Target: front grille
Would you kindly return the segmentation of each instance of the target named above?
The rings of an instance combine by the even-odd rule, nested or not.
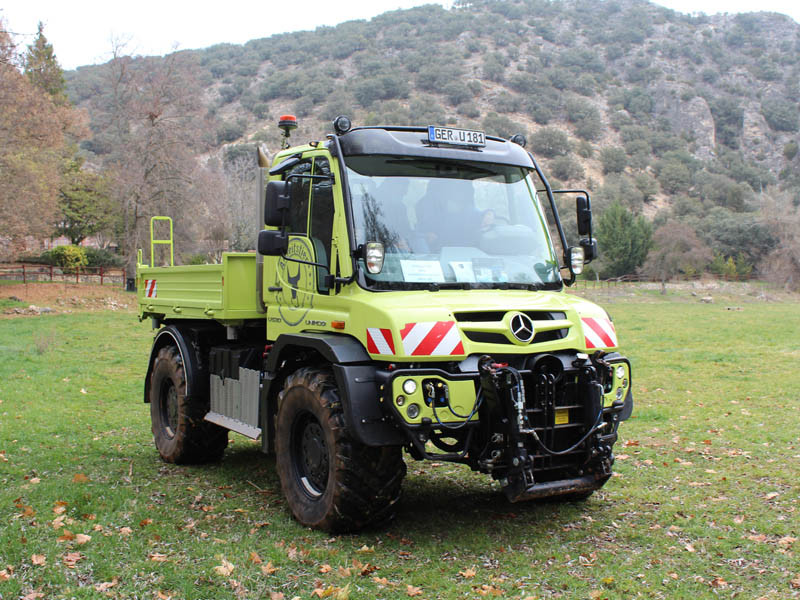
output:
[[[464,335],[471,341],[481,343],[504,344],[513,344],[504,334],[491,332],[463,331]],[[535,344],[562,339],[568,335],[568,329],[555,330],[538,332],[530,343]]]
[[[497,331],[492,332],[480,331],[472,331],[468,329],[462,329],[463,334],[471,341],[478,343],[499,344],[509,345],[514,343],[505,335],[506,328],[502,321],[510,311],[474,311],[470,312],[457,312],[453,314],[458,323],[497,323]],[[568,334],[568,328],[556,330],[538,331],[530,343],[534,344],[564,339]],[[534,321],[562,320],[566,318],[566,313],[558,311],[518,311],[524,313]]]
[[[455,320],[459,322],[499,322],[503,320],[508,311],[476,311],[472,312],[458,312],[454,313]],[[567,315],[563,312],[555,311],[512,311],[515,312],[521,312],[527,315],[533,320],[552,320],[565,319]]]

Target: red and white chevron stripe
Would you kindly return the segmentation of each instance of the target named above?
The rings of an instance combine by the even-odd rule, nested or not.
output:
[[[405,355],[421,356],[464,355],[464,349],[455,321],[440,321],[436,322],[408,323],[400,332]]]
[[[390,329],[372,328],[367,328],[367,349],[370,354],[389,355],[395,355],[395,350],[392,333]]]
[[[157,298],[157,285],[156,280],[145,280],[145,296],[149,298]]]
[[[587,348],[605,348],[616,347],[618,343],[614,325],[610,320],[602,318],[594,318],[582,317],[583,329]]]

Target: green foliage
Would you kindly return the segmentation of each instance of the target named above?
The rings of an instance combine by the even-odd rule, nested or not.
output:
[[[567,120],[574,124],[576,135],[581,139],[590,141],[598,139],[603,131],[603,126],[599,110],[592,104],[585,100],[578,98],[572,98],[566,102]]]
[[[725,257],[736,256],[741,252],[751,264],[756,264],[775,247],[776,240],[768,227],[762,222],[757,222],[749,213],[736,213],[721,207],[715,207],[703,213],[702,218],[697,221],[697,230],[706,243],[716,252],[722,253]]]
[[[651,246],[653,233],[652,226],[643,216],[636,217],[619,202],[615,201],[601,214],[596,224],[595,231],[601,254],[600,276],[605,278],[625,275],[634,273],[644,262]]]
[[[789,161],[793,160],[798,153],[798,142],[794,140],[791,140],[784,145],[783,154],[785,158]]]
[[[52,44],[49,43],[43,32],[44,27],[43,23],[39,21],[37,34],[32,44],[28,46],[27,52],[24,58],[24,72],[31,83],[51,96],[56,104],[65,105],[69,103],[66,91],[66,85],[63,72],[57,61]]]
[[[86,256],[87,264],[88,267],[108,267],[121,268],[125,265],[124,257],[106,249],[90,247],[82,247]]]
[[[82,169],[83,159],[74,157],[66,163],[62,178],[58,199],[60,215],[55,230],[56,235],[66,235],[73,244],[79,244],[85,239],[98,233],[110,231],[116,220],[115,213],[115,206],[110,197],[109,183],[105,176]]]
[[[793,132],[797,131],[800,123],[800,115],[796,103],[782,98],[770,98],[762,102],[761,107],[761,112],[770,127],[777,131],[782,131]]]
[[[565,156],[560,156],[553,159],[547,164],[552,174],[558,179],[567,181],[572,180],[577,180],[583,178],[585,173],[583,167],[574,157],[569,155]]]
[[[491,135],[495,135],[507,139],[516,134],[519,133],[527,137],[527,132],[525,128],[504,115],[499,115],[493,112],[489,112],[483,120],[483,126],[486,132]]]
[[[739,145],[739,139],[742,132],[743,122],[743,110],[738,100],[727,96],[723,96],[710,101],[709,104],[714,120],[716,137],[719,142],[731,148],[736,149]]]
[[[218,144],[232,142],[242,137],[245,132],[245,124],[240,121],[235,122],[225,122],[218,127],[216,134]]]
[[[627,164],[627,156],[625,150],[619,147],[603,147],[600,152],[600,159],[602,166],[603,174],[615,173],[619,173],[623,172]]]
[[[495,52],[485,55],[482,68],[482,75],[484,79],[500,83],[504,81],[505,77],[505,70],[508,64],[508,59],[500,53]]]
[[[530,138],[531,147],[534,152],[548,158],[552,158],[558,156],[564,156],[570,152],[571,148],[568,136],[561,130],[554,127],[543,127],[535,132]]]
[[[74,245],[68,245],[64,246],[59,246],[47,252],[48,260],[52,261],[51,264],[61,267],[64,272],[70,273],[75,271],[77,268],[88,265],[88,261],[85,249],[83,247]]]

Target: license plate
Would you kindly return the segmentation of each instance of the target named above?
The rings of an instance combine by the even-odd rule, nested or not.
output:
[[[480,131],[467,130],[433,126],[428,126],[428,140],[432,143],[477,147],[483,147],[486,145],[484,132]]]
[[[565,408],[560,409],[556,409],[555,414],[555,425],[568,424],[569,422],[569,409]]]

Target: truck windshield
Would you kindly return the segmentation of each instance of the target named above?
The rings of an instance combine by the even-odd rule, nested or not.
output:
[[[382,273],[375,275],[367,273],[362,259],[359,264],[369,286],[378,289],[429,289],[433,287],[552,289],[561,287],[558,265],[536,192],[535,171],[515,166],[488,163],[387,156],[350,156],[347,163],[357,245],[372,241],[382,242],[386,248]]]

